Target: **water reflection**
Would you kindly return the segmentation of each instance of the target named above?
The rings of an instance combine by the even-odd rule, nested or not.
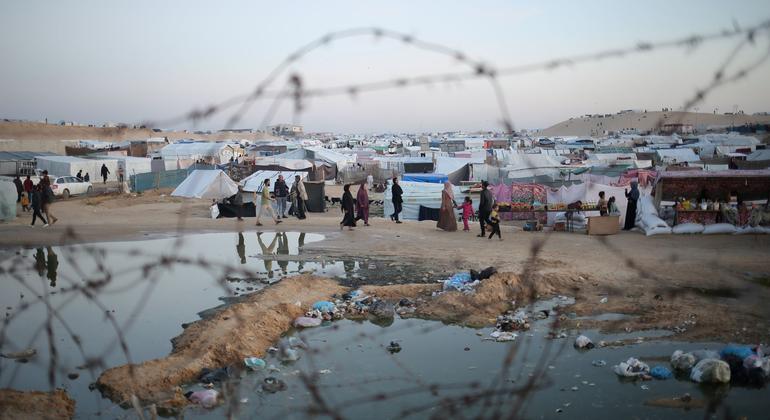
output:
[[[34,256],[35,262],[35,268],[40,277],[47,277],[50,281],[50,287],[56,287],[58,264],[58,256],[50,246],[45,248],[45,252],[43,248],[37,248]]]
[[[238,243],[236,247],[237,254],[240,259],[240,264],[245,264],[246,262],[245,247],[245,239],[243,233],[239,232],[238,235]]]

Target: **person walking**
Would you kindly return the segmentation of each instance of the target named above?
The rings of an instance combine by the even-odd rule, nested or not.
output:
[[[442,195],[441,204],[439,212],[439,218],[436,226],[444,231],[453,232],[457,230],[457,222],[455,216],[454,209],[456,205],[453,194],[452,185],[448,180],[444,184],[444,188],[441,193]]]
[[[367,187],[367,183],[363,182],[360,186],[356,198],[356,207],[357,215],[356,220],[363,220],[365,226],[369,226],[368,220],[369,218],[369,201]]]
[[[276,224],[282,223],[280,222],[282,221],[277,219],[274,211],[271,205],[271,203],[273,200],[270,195],[270,179],[265,179],[262,186],[260,207],[257,212],[256,226],[262,226],[260,219],[263,213],[269,212],[271,217]],[[254,202],[257,203],[257,192],[254,192]]]
[[[296,205],[294,209],[294,214],[298,219],[302,220],[306,218],[306,213],[305,215],[306,207],[305,203],[308,199],[308,195],[305,188],[304,183],[301,178],[300,175],[296,175],[294,183],[292,187],[293,194],[296,201]]]
[[[243,187],[239,184],[238,190],[231,200],[232,205],[235,207],[235,211],[237,219],[237,221],[243,221],[242,215],[243,209],[243,199],[242,195],[243,191]]]
[[[277,180],[274,186],[274,193],[277,203],[278,219],[286,218],[286,208],[287,198],[289,194],[289,189],[284,179],[283,175],[279,175]]]
[[[481,193],[478,211],[479,215],[479,220],[481,233],[476,236],[481,237],[486,237],[485,225],[490,223],[489,218],[494,202],[494,198],[491,192],[488,188],[489,184],[485,179],[482,183],[482,191]]]
[[[399,178],[395,177],[392,179],[393,185],[391,189],[392,201],[394,208],[394,212],[390,216],[391,220],[395,221],[397,223],[402,223],[399,219],[399,214],[402,210],[403,198],[402,200],[403,191],[401,187],[398,183],[398,179]]]
[[[16,175],[14,179],[13,178],[13,182],[16,188],[17,194],[17,203],[20,203],[22,195],[22,193],[24,190],[22,182],[20,179],[19,175]]]
[[[44,177],[38,185],[41,189],[40,191],[41,195],[41,206],[43,213],[47,216],[48,224],[53,225],[59,220],[52,213],[51,207],[55,199],[55,196],[51,187],[50,183],[50,179],[47,174],[47,172],[44,172]]]
[[[640,196],[640,193],[638,189],[638,181],[631,181],[631,191],[625,190],[625,195],[628,201],[627,204],[627,208],[625,216],[624,230],[630,230],[634,228],[636,220],[637,202]]]
[[[470,196],[466,196],[462,205],[461,205],[456,208],[462,209],[462,213],[463,225],[464,226],[463,231],[470,231],[469,224],[469,219],[474,213],[472,205],[472,200]]]
[[[340,227],[341,231],[344,227],[348,227],[349,230],[353,230],[356,225],[355,221],[354,206],[354,201],[351,193],[350,192],[350,184],[345,184],[343,188],[344,192],[341,201],[341,210],[343,211],[344,215],[343,219],[340,223]]]
[[[31,198],[31,204],[33,212],[33,217],[32,221],[31,226],[34,226],[37,218],[38,218],[44,223],[44,227],[48,227],[48,222],[43,216],[41,212],[42,206],[43,206],[42,202],[41,185],[39,184],[34,187]]]
[[[31,200],[31,194],[33,190],[34,186],[34,184],[32,180],[31,179],[30,175],[27,175],[26,178],[23,183],[23,188],[27,195],[27,198]]]
[[[492,238],[496,233],[501,241],[502,241],[500,226],[500,221],[498,213],[499,206],[496,202],[493,207],[489,216],[489,224],[491,229],[491,233],[489,235],[488,239],[492,239]]]
[[[103,183],[106,184],[107,178],[110,172],[106,166],[106,164],[103,164],[101,168],[101,175],[103,179]]]

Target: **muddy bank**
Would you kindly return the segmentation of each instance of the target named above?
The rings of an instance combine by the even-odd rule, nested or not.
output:
[[[20,391],[9,389],[0,389],[0,420],[5,420],[28,419],[32,418],[39,419],[69,419],[73,417],[75,412],[75,401],[68,396],[65,390],[59,389],[51,392],[29,391]]]
[[[109,369],[99,377],[97,384],[103,395],[118,403],[127,402],[133,394],[145,402],[157,402],[160,406],[173,407],[187,404],[178,385],[194,381],[203,367],[218,367],[239,363],[247,356],[263,356],[267,348],[275,342],[289,327],[293,319],[307,311],[315,301],[325,299],[335,293],[341,293],[346,290],[333,280],[309,275],[302,275],[285,279],[274,285],[250,296],[243,301],[233,305],[218,313],[210,319],[198,321],[189,325],[182,334],[172,340],[173,352],[165,358],[151,360],[135,365],[125,365]]]

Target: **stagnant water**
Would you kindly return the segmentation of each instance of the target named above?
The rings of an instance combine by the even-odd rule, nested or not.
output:
[[[50,318],[58,358],[55,386],[65,388],[76,401],[78,417],[116,417],[127,413],[88,387],[104,368],[126,363],[126,356],[120,348],[118,336],[127,344],[133,362],[164,356],[171,350],[170,338],[182,333],[182,325],[196,320],[228,299],[266,287],[284,275],[311,271],[338,279],[343,283],[433,281],[446,273],[428,273],[421,267],[399,265],[389,261],[353,260],[327,261],[300,255],[303,244],[324,239],[321,235],[293,233],[207,234],[132,242],[116,242],[60,247],[2,250],[0,267],[14,272],[3,274],[0,283],[0,307],[7,313],[0,351],[7,352],[33,347],[39,352],[26,363],[0,358],[0,387],[48,390],[47,370],[50,357],[45,325]],[[686,410],[644,406],[646,400],[675,397],[689,391],[693,398],[722,403],[735,416],[763,417],[767,390],[700,386],[685,380],[630,382],[617,379],[610,366],[632,356],[663,366],[674,349],[720,348],[718,344],[654,342],[579,352],[570,347],[576,331],[566,340],[546,340],[547,320],[536,322],[532,331],[507,344],[485,341],[490,329],[475,330],[427,320],[398,320],[384,328],[373,323],[342,320],[313,330],[289,332],[302,338],[310,347],[296,363],[282,364],[272,355],[266,359],[280,370],[275,372],[238,372],[237,409],[241,417],[304,417],[312,399],[300,372],[317,375],[318,394],[335,410],[349,417],[398,418],[407,409],[425,406],[415,417],[435,415],[435,405],[441,398],[458,398],[474,391],[466,387],[473,381],[483,390],[500,371],[505,353],[516,348],[518,355],[501,386],[514,387],[524,383],[537,368],[537,358],[548,348],[550,359],[543,369],[550,383],[529,397],[523,413],[532,418],[589,416],[593,418],[703,418],[704,409]],[[260,385],[268,374],[287,382],[287,390],[273,394],[260,392]],[[184,411],[184,416],[221,418],[226,408],[204,409],[192,406]],[[71,287],[89,283],[100,288],[89,296]],[[587,331],[594,341],[624,338]],[[392,355],[384,347],[396,340],[403,350]],[[92,370],[82,369],[85,360],[99,360]],[[655,331],[627,335],[653,337],[662,335]],[[591,360],[606,360],[606,367],[592,367]],[[509,408],[512,400],[503,398],[500,406]],[[80,375],[75,379],[67,378],[72,372]],[[194,383],[187,389],[200,389]]]

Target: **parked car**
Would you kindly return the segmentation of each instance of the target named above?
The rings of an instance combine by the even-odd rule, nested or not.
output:
[[[73,176],[60,176],[56,177],[51,177],[51,187],[55,196],[60,196],[65,199],[66,199],[73,195],[91,194],[93,190],[92,184],[89,182],[81,180]]]

